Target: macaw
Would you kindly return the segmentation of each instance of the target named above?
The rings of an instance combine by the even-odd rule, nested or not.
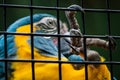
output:
[[[56,44],[57,42],[58,44],[57,39],[56,37],[44,36],[40,36],[40,34],[57,34],[57,26],[58,28],[57,22],[57,18],[52,15],[43,13],[41,14],[34,14],[33,17],[33,28],[31,27],[30,20],[30,16],[25,17],[18,20],[8,27],[7,32],[18,33],[23,33],[27,34],[28,32],[28,35],[19,34],[19,35],[8,34],[6,39],[7,41],[7,58],[5,58],[5,51],[4,47],[5,45],[4,43],[5,39],[4,35],[1,35],[0,37],[0,80],[5,80],[5,62],[1,61],[2,60],[6,59],[18,60],[32,60],[31,56],[33,56],[31,53],[31,38],[29,34],[30,32],[31,34],[31,29],[33,29],[33,34],[39,34],[35,36],[33,36],[33,46],[34,60],[54,61],[58,61],[58,48]],[[32,71],[31,62],[27,62],[21,61],[23,62],[8,62],[7,68],[8,72],[8,79],[13,80],[32,80]],[[59,80],[59,64],[57,63],[46,63],[38,61],[39,62],[34,62],[35,80]],[[62,80],[85,80],[85,67],[81,68],[82,69],[77,70],[73,67],[72,63],[63,63],[61,64]],[[91,64],[87,66],[88,70],[88,79],[91,80],[111,80],[110,77],[110,73],[106,65],[104,64],[96,66],[96,65]],[[63,47],[61,46],[61,61],[67,61],[65,62],[72,61],[83,61],[83,59],[81,56],[72,54],[66,56],[66,53],[69,53],[70,49],[70,48],[67,43],[63,40],[61,38],[61,45],[63,44]],[[96,57],[101,62],[105,61],[103,59],[97,52],[93,51],[89,51],[90,55],[95,54],[95,57],[91,60],[95,61],[97,61],[93,59]],[[63,25],[61,21],[60,22],[60,27],[62,33],[63,30]]]
[[[7,54],[8,59],[17,60],[22,60],[20,59],[27,60],[31,59],[31,39],[29,35],[7,35]],[[58,61],[58,50],[55,44],[54,43],[54,38],[43,36],[34,36],[34,59],[37,60],[53,60]],[[57,29],[56,18],[51,15],[47,14],[37,14],[33,15],[33,33],[37,33],[40,34],[44,33],[49,34],[56,34]],[[31,63],[29,62],[9,62],[8,69],[8,78],[12,80],[31,80],[32,78],[32,72]],[[35,63],[35,80],[50,80],[48,79],[54,80],[58,80],[59,78],[58,63],[46,63],[39,62]],[[75,70],[71,64],[64,64],[64,62],[61,66],[62,74],[62,79],[65,80],[85,80],[85,68],[83,68],[79,70]],[[106,66],[107,65],[101,65],[97,68],[91,67],[91,65],[88,65],[88,71],[89,75],[88,76],[89,80],[102,80],[107,79],[105,80],[110,80],[110,73]],[[18,20],[11,25],[10,26],[7,30],[7,32],[22,33],[30,33],[31,29],[30,20],[30,16],[26,17],[25,17]],[[0,40],[0,59],[4,59],[4,39],[5,39],[3,35],[1,35]],[[0,62],[0,80],[5,80],[5,75],[4,77],[5,72],[4,67],[5,67],[5,63],[4,62]],[[61,56],[61,60],[64,61],[69,61],[62,53]],[[102,77],[104,79],[98,79]],[[94,75],[92,74],[96,74],[96,76]],[[69,78],[68,76],[69,74]],[[102,68],[103,67],[105,68]],[[98,74],[99,73],[101,74]]]

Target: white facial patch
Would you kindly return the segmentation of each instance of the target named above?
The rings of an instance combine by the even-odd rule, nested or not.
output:
[[[44,33],[49,34],[53,34],[57,33],[57,25],[56,18],[48,17],[46,17],[40,20],[40,21],[35,23],[34,25],[38,27],[40,27],[41,31]]]

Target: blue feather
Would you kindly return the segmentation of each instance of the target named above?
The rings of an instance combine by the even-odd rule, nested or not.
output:
[[[38,52],[46,56],[56,56],[57,58],[58,54],[58,50],[56,46],[53,42],[51,38],[46,39],[46,38],[39,36],[35,36],[34,39],[34,47],[38,49],[40,51]],[[82,59],[79,55],[71,54],[70,52],[70,48],[64,40],[65,39],[61,39],[61,55],[62,57],[65,56],[67,57],[69,61],[83,61],[83,57]],[[31,40],[28,40],[29,44],[31,44]],[[67,55],[69,56],[66,56]]]
[[[37,36],[35,36],[34,39],[34,46],[37,50],[38,48],[39,53],[40,53],[46,56],[54,56],[58,57],[58,50],[56,46],[53,42],[51,38],[47,39],[43,37]],[[28,40],[29,44],[31,44],[31,40]],[[62,53],[61,56],[63,57]]]
[[[83,58],[78,55],[73,54],[69,56],[68,59],[70,61],[83,61]]]
[[[60,41],[61,45],[60,44],[61,48],[61,51],[63,55],[66,55],[70,53],[70,49],[71,49],[67,42],[62,38],[60,39],[61,43]]]
[[[7,54],[9,55],[6,55],[10,58],[12,55],[16,53],[17,47],[16,49],[15,44],[13,40],[14,40],[14,37],[10,35],[8,35],[7,38],[7,45],[6,49],[7,47],[6,51],[7,49]],[[5,55],[4,51],[5,53],[4,49],[5,51],[4,47],[5,43],[4,45],[4,37],[3,34],[0,38],[0,58],[4,58],[5,57],[4,53]]]
[[[14,39],[14,35],[7,35],[7,48],[6,46],[7,50],[6,48],[7,52],[7,57],[10,58],[15,58],[16,57],[16,53],[17,47],[15,46]],[[29,16],[22,18],[16,21],[8,27],[7,32],[16,32],[16,29],[24,25],[30,24],[31,20],[30,22],[30,16]],[[5,57],[5,53],[4,44],[5,46],[4,41],[4,35],[1,35],[0,38],[0,59],[4,59]],[[48,14],[36,14],[34,15],[33,16],[33,22],[36,22],[40,20],[44,17],[54,17],[52,15]],[[5,80],[4,76],[5,77],[4,73],[5,75],[4,66],[5,68],[5,63],[4,62],[0,62],[0,77],[1,79],[0,80]],[[8,64],[8,71],[11,71],[10,64]],[[10,74],[10,72],[7,73]]]
[[[16,21],[11,25],[10,26],[7,30],[7,32],[15,32],[18,27],[25,25],[30,24],[31,20],[30,21],[30,16],[29,16],[22,18]],[[38,21],[42,19],[44,17],[55,17],[49,14],[36,14],[34,15],[33,16],[33,23]]]
[[[7,56],[8,58],[12,58],[15,57],[16,53],[15,55],[17,49],[14,45],[16,44],[13,42],[14,38],[13,36],[9,35],[7,37],[7,47],[6,48],[7,52]],[[0,37],[0,58],[3,59],[5,58],[5,50],[4,41],[4,37],[2,34]],[[6,80],[4,79],[5,75],[5,68],[4,70],[5,66],[5,62],[0,62],[0,77],[1,79],[0,80]],[[10,75],[11,74],[11,70],[12,70],[10,66],[10,63],[7,64],[8,68],[8,74]]]

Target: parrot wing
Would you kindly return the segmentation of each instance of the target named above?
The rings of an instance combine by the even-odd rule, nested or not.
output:
[[[6,53],[8,55],[6,57],[9,58],[15,58],[16,56],[16,52],[17,48],[14,46],[14,42],[13,41],[14,37],[10,35],[8,35],[6,39],[7,40],[6,47],[6,51],[7,51],[5,54],[5,43],[4,44],[5,40],[5,38],[2,34],[0,37],[0,59],[2,60],[3,58],[4,60],[5,56]],[[0,80],[5,80],[5,62],[3,62],[1,61],[0,64]],[[8,67],[7,66],[8,70],[8,75],[10,75],[12,70],[10,66],[10,65],[9,61],[7,65]]]

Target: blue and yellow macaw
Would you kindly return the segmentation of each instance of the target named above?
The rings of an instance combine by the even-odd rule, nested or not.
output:
[[[7,59],[18,60],[31,60],[31,37],[28,35],[9,35],[11,34],[7,35]],[[58,48],[56,44],[57,40],[57,38],[56,37],[40,36],[38,35],[33,37],[34,45],[33,43],[34,55],[34,60],[47,60],[58,61]],[[42,34],[57,34],[57,20],[53,15],[47,14],[37,14],[33,15],[33,33]],[[32,71],[31,62],[8,62],[8,78],[11,80],[32,80]],[[35,76],[35,80],[59,80],[59,64],[57,63],[49,63],[39,62],[35,62],[34,66]],[[62,63],[61,68],[62,76],[62,80],[85,80],[85,67],[82,68],[78,70],[74,69],[74,67],[70,64],[68,64]],[[111,80],[110,77],[110,73],[106,65],[101,65],[97,66],[97,67],[91,64],[89,65],[88,66],[88,79],[91,80]],[[30,20],[30,16],[28,16],[18,20],[8,27],[7,32],[18,33],[31,33],[31,27]],[[64,54],[69,53],[70,47],[68,46],[67,45],[64,40],[61,39],[61,43],[63,46],[64,47],[61,46],[61,61],[83,61],[83,57],[82,59],[79,55],[69,55],[67,58]],[[5,38],[2,34],[0,37],[0,58],[1,60],[4,59],[5,55],[4,46],[5,46],[4,42]],[[5,64],[2,60],[0,63],[0,80],[5,80]],[[63,26],[61,20],[60,22],[60,27],[61,31]],[[100,61],[104,61],[102,57],[101,56]]]

